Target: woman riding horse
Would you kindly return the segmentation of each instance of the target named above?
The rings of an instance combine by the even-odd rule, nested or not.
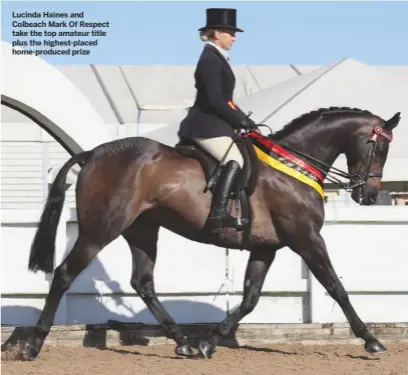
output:
[[[211,8],[206,10],[207,21],[205,26],[199,29],[201,40],[207,41],[199,60],[195,72],[195,87],[197,91],[195,102],[185,119],[181,122],[178,134],[180,138],[191,139],[220,162],[225,157],[213,200],[209,220],[209,224],[213,233],[219,233],[225,228],[237,228],[237,219],[227,214],[228,198],[244,164],[242,156],[236,144],[231,144],[235,131],[242,128],[248,130],[257,128],[255,124],[233,101],[233,93],[235,86],[235,77],[230,65],[227,51],[231,49],[236,39],[235,33],[244,31],[236,27],[236,9]]]

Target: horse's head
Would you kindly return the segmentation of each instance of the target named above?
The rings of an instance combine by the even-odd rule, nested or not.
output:
[[[356,108],[342,107],[332,107],[315,110],[297,117],[270,137],[307,162],[322,172],[326,180],[352,192],[352,199],[361,205],[371,205],[376,203],[381,184],[382,172],[388,156],[389,146],[393,136],[392,131],[398,124],[400,120],[400,112],[396,113],[393,117],[386,121],[368,111]],[[348,166],[348,173],[332,166],[339,154],[345,154]],[[336,176],[347,178],[351,183],[346,183],[340,180]]]
[[[348,170],[350,174],[355,176],[354,184],[358,186],[353,188],[351,196],[354,201],[363,205],[371,205],[376,203],[381,183],[383,169],[387,159],[389,149],[389,145],[392,140],[392,131],[398,124],[400,120],[400,112],[398,112],[386,122],[378,117],[371,117],[370,120],[362,119],[361,126],[357,128],[353,135],[348,141],[346,145],[345,154],[347,158]]]

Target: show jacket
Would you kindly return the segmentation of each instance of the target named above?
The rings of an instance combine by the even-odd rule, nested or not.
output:
[[[195,87],[197,91],[195,102],[187,115],[180,124],[179,133],[179,137],[192,138],[211,138],[223,136],[234,136],[234,129],[239,128],[239,123],[246,117],[245,113],[236,106],[233,101],[233,92],[235,88],[235,77],[229,63],[221,53],[213,46],[206,44],[200,57],[194,74],[195,80]]]

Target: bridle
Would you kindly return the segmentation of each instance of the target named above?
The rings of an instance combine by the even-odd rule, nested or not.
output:
[[[264,124],[257,124],[257,127],[266,127],[270,130],[271,134],[267,136],[267,137],[280,146],[315,163],[319,164],[326,168],[319,167],[312,163],[313,167],[323,173],[323,174],[327,180],[335,184],[346,191],[350,192],[366,184],[369,178],[383,178],[383,172],[373,172],[371,171],[373,159],[378,146],[379,138],[383,137],[391,143],[393,139],[392,135],[388,134],[384,129],[378,126],[373,129],[372,137],[366,142],[371,144],[371,146],[365,172],[353,174],[350,174],[332,166],[313,157],[284,144],[279,143],[278,141],[274,140],[272,136],[273,132],[269,126]],[[335,176],[339,176],[349,180],[349,182],[344,182]]]

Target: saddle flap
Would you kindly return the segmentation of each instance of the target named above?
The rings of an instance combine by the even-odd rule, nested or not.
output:
[[[245,189],[248,196],[252,195],[256,187],[257,181],[259,174],[259,167],[258,158],[254,149],[252,141],[249,137],[243,137],[238,143],[238,147],[243,157],[244,162],[244,166],[241,177],[241,183],[243,188]]]

